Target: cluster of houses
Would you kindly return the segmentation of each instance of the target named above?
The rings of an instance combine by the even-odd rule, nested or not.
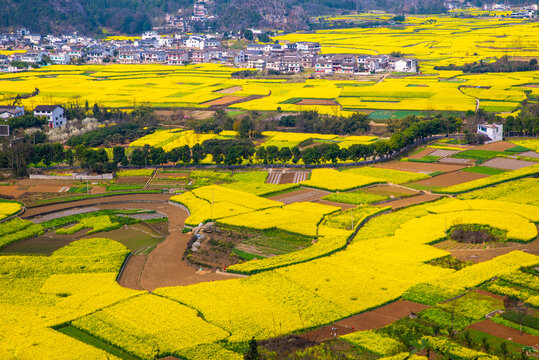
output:
[[[513,11],[509,16],[512,18],[534,18],[537,16],[538,6],[537,4],[532,4],[524,6],[505,3],[489,3],[483,5],[482,9],[486,11],[500,11],[498,12]],[[444,6],[449,10],[457,11],[460,10],[476,10],[477,8],[475,2],[470,1],[466,0],[444,0]],[[505,14],[496,15],[500,17],[505,17]]]
[[[320,54],[321,46],[318,42],[276,43],[263,44],[259,43],[248,44],[245,48],[234,49],[221,46],[224,40],[217,35],[177,35],[161,36],[155,31],[145,32],[139,39],[100,41],[75,34],[59,36],[48,35],[42,38],[38,35],[31,35],[23,28],[16,34],[5,34],[0,36],[0,49],[28,49],[22,52],[16,52],[10,55],[0,55],[0,70],[7,72],[21,71],[20,67],[12,66],[13,61],[31,64],[68,64],[83,61],[87,63],[114,63],[131,64],[158,63],[170,65],[182,65],[190,63],[202,63],[213,62],[241,68],[251,68],[261,70],[270,70],[286,73],[298,73],[306,69],[314,69],[317,74],[349,74],[370,73],[384,71],[417,72],[417,60],[411,59],[393,58],[387,55],[377,56],[364,56],[340,54]]]
[[[39,105],[34,108],[33,116],[40,117],[44,117],[47,121],[48,127],[53,128],[61,127],[65,125],[67,121],[64,108],[58,105]],[[24,115],[26,110],[21,106],[0,106],[0,119],[5,121],[19,117]]]

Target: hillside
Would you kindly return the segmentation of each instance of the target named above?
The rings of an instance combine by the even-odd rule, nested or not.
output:
[[[181,9],[190,10],[195,0],[0,0],[0,28],[24,26],[41,33],[58,33],[74,30],[89,34],[99,32],[103,26],[120,33],[137,34],[147,30],[168,12],[173,13]],[[396,12],[425,13],[436,13],[443,12],[442,0],[214,0],[214,7],[218,18],[213,25],[219,30],[236,30],[246,27],[268,26],[286,30],[306,29],[308,17],[326,14],[340,14],[352,11],[362,11],[374,9]]]

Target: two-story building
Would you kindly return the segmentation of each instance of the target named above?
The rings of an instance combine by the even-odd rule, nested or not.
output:
[[[54,64],[58,64],[65,65],[70,63],[71,61],[71,57],[68,52],[64,52],[60,53],[56,53],[50,54],[50,58],[51,60]]]
[[[477,127],[477,134],[482,135],[488,138],[490,140],[485,141],[485,143],[489,143],[493,142],[502,141],[503,139],[503,125],[499,124],[499,125],[494,123],[492,124],[488,124],[484,123],[482,124],[478,124]]]
[[[189,61],[189,55],[188,51],[184,50],[168,50],[167,53],[166,57],[166,61],[168,65],[180,65],[184,64]]]
[[[42,117],[46,117],[49,127],[54,128],[64,126],[66,122],[65,112],[63,107],[58,105],[38,105],[34,110],[34,116]]]

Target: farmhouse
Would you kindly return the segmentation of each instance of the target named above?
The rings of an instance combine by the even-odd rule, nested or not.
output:
[[[64,108],[58,105],[38,105],[34,110],[34,116],[43,116],[47,118],[49,127],[54,128],[65,125],[66,123],[66,118],[64,112]]]
[[[50,54],[50,58],[53,63],[62,65],[69,64],[71,61],[71,56],[66,52],[62,52],[64,53],[60,53]]]
[[[0,107],[0,119],[4,119],[4,120],[17,117],[24,115],[24,109],[23,107],[13,106],[4,106]]]
[[[487,137],[491,140],[486,141],[486,143],[494,142],[503,140],[503,125],[498,125],[494,123],[495,124],[481,124],[477,125],[477,134],[485,136]]]
[[[392,61],[392,66],[395,72],[417,72],[417,61],[414,59],[395,59],[393,60]]]
[[[29,63],[38,63],[42,61],[45,53],[41,51],[37,50],[30,50],[21,55],[21,61]]]

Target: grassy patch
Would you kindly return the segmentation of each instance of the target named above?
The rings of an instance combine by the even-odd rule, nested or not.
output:
[[[522,152],[526,152],[532,150],[528,148],[520,145],[519,145],[512,148],[508,149],[505,150],[505,152],[517,153]]]
[[[250,248],[254,249],[253,255],[256,257],[269,257],[288,253],[302,249],[311,245],[312,239],[307,237],[301,236],[278,230],[271,230],[263,232],[256,236],[245,240],[236,246],[236,249],[245,253],[249,253]],[[242,257],[239,253],[238,256]]]
[[[128,360],[137,360],[138,358],[131,355],[126,352],[103,341],[76,328],[70,325],[69,326],[63,327],[56,330],[62,333],[78,340],[89,345],[93,346],[97,348],[105,351],[121,359]]]
[[[481,174],[490,175],[496,175],[505,172],[505,170],[490,168],[491,167],[477,166],[473,166],[475,167],[471,167],[463,169],[461,170],[468,172]]]
[[[466,150],[459,153],[455,154],[451,156],[452,158],[469,159],[473,159],[478,160],[482,162],[489,160],[498,156],[499,155],[506,155],[506,153],[497,151],[479,150]]]
[[[413,162],[431,163],[436,162],[440,159],[440,158],[441,157],[428,155],[420,159],[408,159],[408,161]]]
[[[260,255],[256,255],[237,249],[233,249],[232,252],[242,259],[248,261],[256,259],[264,258],[264,257]]]
[[[446,173],[442,171],[437,171],[427,174],[431,177],[433,177]]]

